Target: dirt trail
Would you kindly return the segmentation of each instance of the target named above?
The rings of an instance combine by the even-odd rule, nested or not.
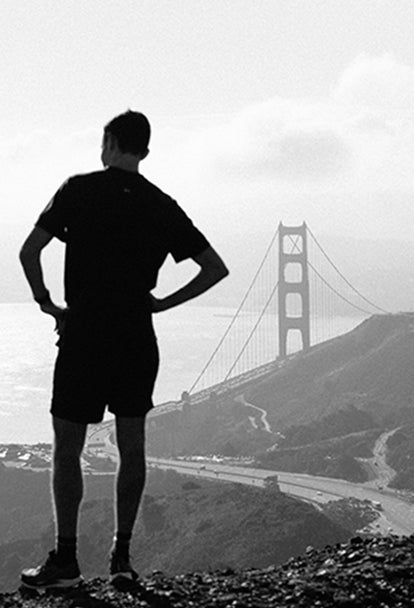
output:
[[[260,415],[253,416],[249,416],[249,420],[254,428],[259,428],[266,431],[266,432],[273,433],[271,428],[267,420],[267,412],[263,409],[256,406],[251,403],[246,401],[243,394],[235,397],[235,401],[236,401],[247,407],[252,408],[258,411]]]

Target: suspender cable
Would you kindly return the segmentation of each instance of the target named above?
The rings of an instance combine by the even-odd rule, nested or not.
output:
[[[220,349],[224,341],[227,337],[246,301],[253,288],[260,273],[268,257],[279,232],[279,227],[278,227],[270,242],[263,259],[258,269],[255,274],[251,283],[237,310],[223,336],[202,370],[188,392],[191,394],[201,379]]]
[[[354,304],[344,296],[342,295],[324,279],[324,278],[315,268],[309,261],[308,264],[309,266],[326,286],[339,297],[353,307],[358,310],[366,314],[371,315],[372,313]]]
[[[316,244],[327,260],[340,276],[353,291],[367,303],[379,311],[388,314],[388,312],[375,304],[368,299],[356,288],[349,282],[326,253],[317,240],[308,226],[307,228],[308,232]]]
[[[232,366],[231,366],[224,379],[225,382],[229,377],[234,368],[237,364],[243,354],[255,332],[263,317],[277,289],[280,282],[277,282],[270,295],[259,317],[249,335],[237,357]]]

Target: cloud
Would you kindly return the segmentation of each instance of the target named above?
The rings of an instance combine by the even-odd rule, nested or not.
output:
[[[356,58],[354,62],[346,69],[340,77],[332,92],[332,98],[338,102],[359,106],[388,109],[393,111],[406,110],[413,112],[414,104],[414,68],[401,63],[390,54],[386,54],[376,57],[362,55]]]
[[[387,188],[397,176],[395,172],[396,158],[401,157],[402,165],[407,165],[407,153],[414,150],[414,69],[399,62],[389,55],[377,57],[360,56],[340,75],[325,99],[315,100],[282,99],[278,97],[247,107],[225,122],[196,133],[192,139],[187,139],[178,157],[198,181],[219,181],[223,183],[241,183],[255,187],[259,181],[267,180],[271,184],[294,191],[304,187],[324,189],[334,182],[344,185],[347,181],[352,185],[361,180],[366,188],[372,182],[377,186],[385,180]]]
[[[217,126],[197,135],[187,155],[196,163],[208,169],[211,177],[216,173],[220,179],[226,176],[230,179],[239,178],[253,180],[267,178],[279,180],[308,180],[323,179],[343,171],[347,171],[352,163],[352,152],[342,134],[338,124],[329,105],[317,103],[295,102],[275,98],[265,103],[255,105],[243,111],[226,124]],[[199,154],[193,154],[196,148]]]
[[[195,213],[209,229],[244,231],[266,229],[280,221],[300,222],[306,220],[325,231],[333,233],[412,238],[409,227],[414,221],[414,114],[414,69],[389,56],[365,57],[357,59],[341,73],[324,99],[284,99],[277,97],[247,107],[225,121],[186,135],[182,146],[176,141],[175,154],[169,156],[170,183],[191,214]]]
[[[336,132],[326,129],[294,131],[288,132],[278,142],[276,158],[263,159],[263,165],[267,167],[268,173],[291,178],[315,177],[320,178],[334,175],[347,169],[351,163],[352,156],[346,144]]]
[[[210,124],[155,128],[149,157],[142,166],[143,173],[180,201],[191,216],[209,232],[217,229],[222,232],[266,229],[282,220],[311,222],[327,231],[341,232],[364,231],[363,221],[378,235],[385,234],[389,225],[398,237],[398,226],[404,234],[414,221],[414,208],[410,198],[414,192],[414,69],[388,55],[357,57],[339,76],[323,99],[285,99],[278,96],[249,106],[226,118],[211,117]],[[99,168],[100,131],[90,130],[72,134],[37,133],[19,138],[0,149],[2,168],[8,177],[0,186],[1,203],[11,216],[24,213],[26,217],[34,218],[62,181],[70,174]],[[392,221],[387,222],[387,214],[393,211]]]

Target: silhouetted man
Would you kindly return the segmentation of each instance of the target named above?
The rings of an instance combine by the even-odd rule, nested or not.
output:
[[[76,545],[79,508],[83,493],[83,481],[80,461],[88,424],[101,422],[106,407],[115,415],[117,444],[120,458],[116,482],[116,514],[114,542],[110,562],[111,581],[121,578],[136,580],[137,576],[130,563],[129,545],[145,481],[145,454],[144,445],[145,415],[153,407],[152,394],[158,368],[158,351],[151,315],[181,304],[203,293],[229,274],[222,260],[176,202],[139,174],[139,163],[149,154],[150,124],[142,113],[128,111],[110,121],[104,128],[101,157],[105,170],[69,178],[56,193],[41,215],[21,249],[20,258],[35,300],[43,312],[54,317],[59,335],[59,350],[55,366],[51,410],[54,433],[53,469],[52,484],[56,523],[56,545],[43,565],[22,572],[23,585],[35,588],[73,586],[82,580],[77,561]],[[67,309],[54,304],[44,283],[40,258],[41,252],[54,236],[66,244],[65,273],[65,297]],[[198,274],[184,286],[165,298],[159,299],[150,294],[156,284],[158,271],[170,252],[177,263],[191,257],[200,268]]]

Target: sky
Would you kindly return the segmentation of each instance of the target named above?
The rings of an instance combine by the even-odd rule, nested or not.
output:
[[[152,123],[151,155],[142,163],[141,172],[174,197],[212,241],[230,249],[232,237],[256,234],[270,237],[280,221],[291,225],[307,221],[315,234],[401,241],[403,249],[413,240],[414,132],[414,2],[408,0],[85,0],[2,0],[0,7],[0,48],[2,83],[0,101],[0,226],[31,225],[66,176],[98,169],[102,126],[117,114],[129,108],[144,112]]]

